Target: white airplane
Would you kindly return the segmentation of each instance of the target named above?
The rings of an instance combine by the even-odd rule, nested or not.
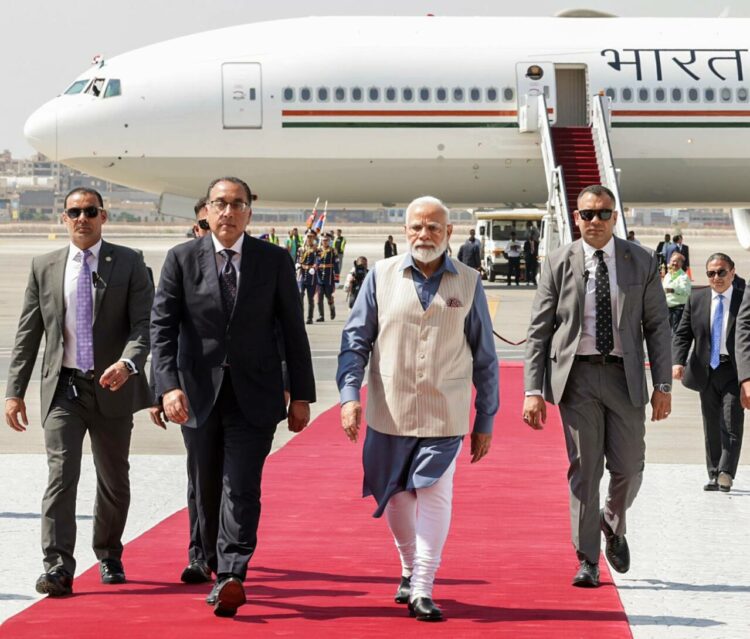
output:
[[[749,19],[424,17],[314,17],[249,24],[170,40],[94,63],[61,94],[37,110],[26,122],[25,135],[37,150],[74,168],[108,180],[181,200],[200,196],[211,179],[225,174],[245,177],[266,206],[309,202],[319,193],[340,206],[406,203],[419,194],[432,193],[455,207],[542,204],[549,196],[539,135],[522,133],[524,113],[533,95],[544,94],[552,130],[589,126],[596,94],[609,96],[610,148],[620,176],[621,197],[627,206],[732,206],[739,240],[750,247],[750,53],[745,43],[750,27]]]

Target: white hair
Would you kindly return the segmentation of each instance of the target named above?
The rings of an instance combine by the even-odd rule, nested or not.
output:
[[[435,197],[431,196],[420,196],[412,201],[406,208],[405,217],[405,222],[408,223],[409,218],[414,209],[424,206],[439,208],[445,213],[446,219],[446,223],[450,223],[450,210],[442,201]]]

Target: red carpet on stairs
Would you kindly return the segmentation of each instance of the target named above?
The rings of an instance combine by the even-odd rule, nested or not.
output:
[[[409,618],[405,607],[392,602],[400,572],[397,556],[384,519],[372,519],[373,501],[361,499],[361,443],[351,445],[340,429],[337,406],[320,416],[308,430],[269,459],[264,476],[263,513],[259,547],[250,567],[246,584],[249,603],[232,619],[217,619],[204,601],[209,587],[181,585],[179,575],[186,562],[187,518],[185,511],[174,514],[126,546],[124,560],[129,582],[122,586],[101,586],[96,566],[76,579],[74,597],[42,600],[9,620],[0,629],[2,638],[88,638],[285,637],[357,638],[398,636],[423,637],[601,638],[632,638],[619,598],[602,557],[602,588],[591,590],[570,587],[577,561],[569,539],[565,451],[558,413],[552,411],[545,431],[533,432],[521,422],[522,366],[501,365],[501,408],[489,457],[471,466],[467,440],[456,475],[453,523],[433,596],[449,620],[440,624],[421,623]]]

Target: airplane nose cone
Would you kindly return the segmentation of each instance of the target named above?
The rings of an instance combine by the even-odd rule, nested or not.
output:
[[[43,106],[33,113],[27,120],[24,127],[24,134],[28,142],[38,151],[53,160],[57,160],[57,122],[56,109],[48,104]]]

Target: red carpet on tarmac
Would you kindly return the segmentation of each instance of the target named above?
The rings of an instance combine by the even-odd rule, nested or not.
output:
[[[575,554],[570,543],[564,442],[557,410],[551,413],[545,431],[535,433],[521,422],[522,366],[504,363],[501,368],[501,405],[490,455],[476,465],[469,465],[468,438],[456,473],[453,523],[433,596],[449,620],[440,624],[421,623],[409,618],[405,607],[392,602],[400,571],[396,553],[384,519],[372,519],[373,501],[361,499],[361,442],[353,446],[340,430],[338,406],[321,415],[308,430],[270,457],[265,470],[260,543],[246,580],[248,602],[234,619],[217,619],[204,601],[209,587],[181,585],[178,578],[186,562],[187,512],[176,513],[127,545],[124,560],[129,582],[122,586],[101,586],[96,566],[76,579],[74,597],[42,600],[9,620],[0,629],[2,638],[123,638],[156,637],[163,639],[194,637],[320,637],[344,639],[393,636],[427,637],[600,638],[632,638],[619,598],[602,557],[602,588],[591,590],[570,587],[576,567]]]

